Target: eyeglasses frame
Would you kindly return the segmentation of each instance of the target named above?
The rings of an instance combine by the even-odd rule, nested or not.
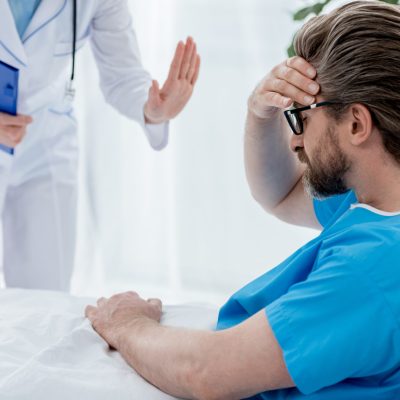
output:
[[[300,112],[324,106],[336,104],[341,104],[341,102],[331,101],[324,101],[316,103],[307,106],[296,108],[294,108],[287,110],[284,111],[284,114],[289,125],[294,135],[299,135],[303,134],[304,129],[303,124],[303,120],[299,117],[297,116]],[[297,132],[295,127],[293,126],[292,121],[290,117],[290,115],[296,115],[296,118],[298,122],[300,130],[300,132]]]

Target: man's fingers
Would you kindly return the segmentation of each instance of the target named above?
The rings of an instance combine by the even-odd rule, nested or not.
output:
[[[297,70],[298,71],[302,74],[309,77],[309,78],[314,79],[316,76],[317,72],[315,68],[303,58],[298,56],[294,56],[286,60],[285,64],[289,67],[290,67]]]
[[[185,51],[185,46],[184,44],[181,40],[177,45],[173,60],[171,64],[169,73],[168,80],[177,80],[179,77],[179,75],[183,58]]]
[[[158,309],[162,309],[162,301],[160,299],[156,298],[151,298],[147,299],[147,302],[156,306],[160,308]]]
[[[8,125],[15,126],[25,126],[29,124],[33,121],[32,117],[24,115],[19,115],[15,116],[0,112],[0,125],[4,125],[4,126]]]
[[[299,72],[289,67],[285,66],[281,66],[276,72],[276,78],[284,81],[305,92],[310,95],[314,96],[318,93],[320,88],[317,82],[314,81],[303,75]]]
[[[282,108],[287,108],[293,103],[292,99],[281,95],[281,94],[274,92],[267,92],[267,93],[261,96],[261,103],[265,103],[265,107],[267,108],[271,107]]]
[[[179,79],[185,79],[187,75],[190,66],[190,62],[194,45],[193,39],[190,37],[188,37],[185,47],[185,51],[182,62],[179,75]]]
[[[276,78],[268,81],[265,86],[266,92],[271,92],[278,93],[285,97],[289,98],[298,103],[304,105],[308,105],[313,103],[315,99],[312,95],[301,90],[295,86],[284,80]]]
[[[85,317],[91,320],[94,318],[97,313],[97,308],[93,306],[90,305],[85,308]]]
[[[196,83],[198,79],[200,69],[201,59],[199,55],[197,55],[196,60],[195,68],[195,72],[191,81],[191,84],[194,86]]]
[[[139,294],[137,292],[133,291],[125,291],[127,292],[118,293],[113,295],[110,299],[111,300],[116,300],[126,298],[128,297],[133,298],[140,298]]]
[[[107,301],[107,299],[103,297],[99,298],[97,301],[97,305],[100,306],[104,305]]]

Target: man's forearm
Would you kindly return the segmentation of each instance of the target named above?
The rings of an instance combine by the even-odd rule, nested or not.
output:
[[[124,328],[123,332],[119,335],[116,347],[123,357],[140,375],[163,391],[174,396],[187,399],[193,399],[198,398],[197,394],[200,375],[206,364],[205,355],[210,353],[210,340],[214,332],[189,330],[162,326],[158,323],[149,319],[141,319],[136,322]]]
[[[119,351],[126,361],[145,379],[165,392],[180,398],[193,399],[206,399],[231,400],[251,397],[263,391],[294,386],[283,361],[282,352],[269,325],[264,309],[242,323],[229,329],[209,331],[170,327],[160,325],[161,313],[161,301],[157,299],[144,300],[132,291],[112,296],[110,299],[100,298],[97,302],[97,307],[89,305],[85,310],[85,314],[90,320],[95,330],[114,348]]]
[[[304,168],[289,147],[290,135],[287,125],[281,110],[278,110],[275,115],[267,120],[260,119],[249,111],[247,116],[245,138],[245,159],[246,175],[253,197],[269,212],[282,201],[301,177]]]

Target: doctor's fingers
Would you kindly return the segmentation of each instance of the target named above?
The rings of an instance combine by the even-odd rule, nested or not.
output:
[[[187,73],[186,78],[191,85],[192,83],[192,85],[196,82],[197,78],[195,79],[194,80],[195,75],[198,75],[198,71],[200,66],[200,58],[197,52],[196,44],[193,52],[190,63],[189,69]]]
[[[190,36],[187,40],[186,46],[185,47],[185,51],[181,66],[179,75],[179,79],[186,79],[191,64],[193,52],[197,51],[196,50],[196,46],[192,38]]]
[[[1,144],[10,148],[14,148],[18,143],[17,143],[13,140],[10,139],[6,136],[5,138],[4,136],[0,134],[0,144]]]
[[[10,126],[8,125],[15,126],[26,126],[29,124],[33,122],[33,121],[32,117],[25,115],[19,115],[15,116],[0,112],[0,127],[3,126]]]
[[[1,141],[5,143],[2,144],[7,144],[4,142],[7,142],[13,146],[19,144],[22,140],[26,133],[26,127],[6,126],[4,127],[0,127],[0,131]]]
[[[201,59],[199,55],[197,55],[196,59],[196,63],[194,69],[194,73],[190,81],[193,87],[195,85],[198,79],[199,75],[200,67],[201,63]]]
[[[174,56],[173,60],[172,60],[168,77],[169,80],[177,80],[179,77],[179,75],[183,58],[185,51],[185,44],[181,41],[180,41],[177,46]]]

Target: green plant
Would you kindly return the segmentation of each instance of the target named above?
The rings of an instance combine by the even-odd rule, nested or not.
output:
[[[293,21],[302,21],[311,15],[319,15],[324,9],[326,5],[332,2],[332,0],[326,0],[324,1],[320,1],[316,3],[303,8],[297,11],[293,15]],[[288,47],[287,52],[288,56],[291,57],[295,55],[294,46],[294,36],[291,45]],[[400,0],[379,0],[392,4],[400,4]]]

